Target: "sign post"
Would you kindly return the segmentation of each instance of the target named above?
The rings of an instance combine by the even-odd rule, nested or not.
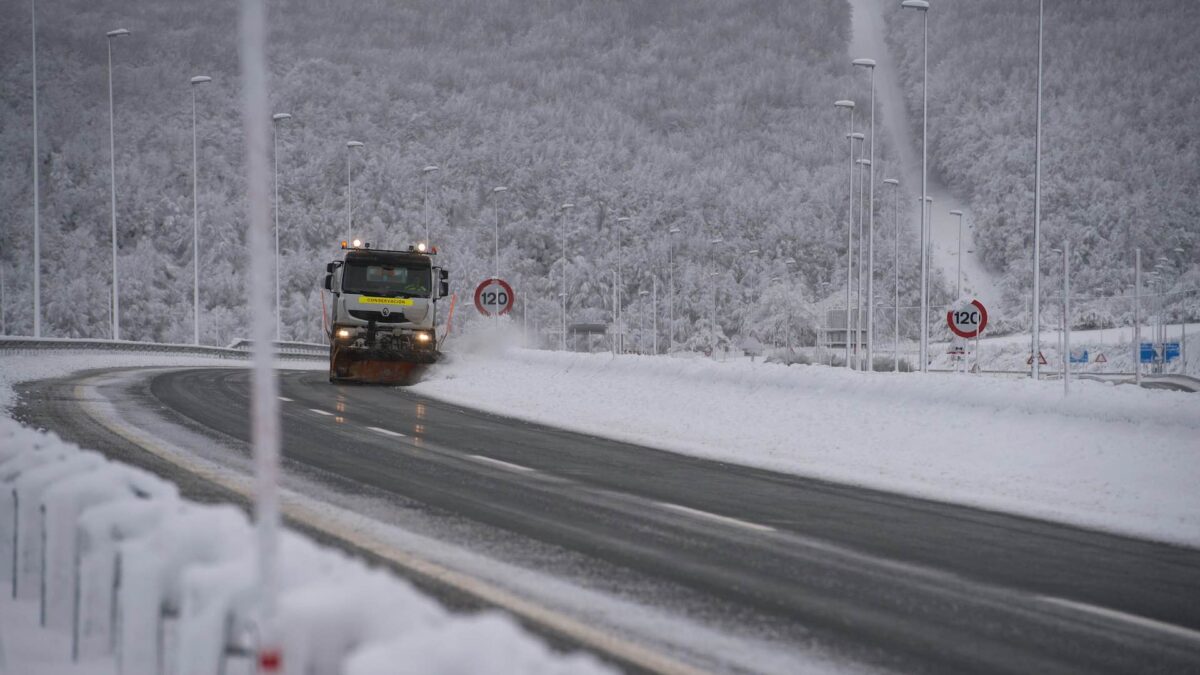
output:
[[[489,278],[481,282],[475,290],[474,299],[475,305],[478,311],[485,316],[497,317],[509,313],[513,308],[515,301],[515,295],[510,285],[502,279],[496,278]]]
[[[976,370],[981,372],[979,345],[979,337],[985,329],[988,321],[988,312],[982,303],[976,299],[953,308],[947,312],[947,324],[951,331],[957,336],[968,340],[974,338],[975,342],[975,360]]]

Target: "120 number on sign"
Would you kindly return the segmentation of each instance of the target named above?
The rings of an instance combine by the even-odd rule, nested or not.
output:
[[[980,336],[987,326],[988,315],[985,307],[977,300],[973,300],[968,304],[947,311],[947,323],[951,331],[956,335],[963,338],[972,338]]]
[[[477,287],[474,298],[476,307],[480,313],[486,316],[498,316],[508,313],[513,307],[515,296],[510,285],[502,279],[493,278],[482,281]]]

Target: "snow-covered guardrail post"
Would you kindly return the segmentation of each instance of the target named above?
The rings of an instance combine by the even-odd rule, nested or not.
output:
[[[115,647],[119,557],[119,547],[122,542],[143,535],[156,527],[173,500],[127,499],[110,502],[90,508],[80,516],[78,525],[79,583],[75,598],[76,606],[72,634],[72,659],[113,654]]]
[[[96,468],[105,462],[103,456],[89,451],[76,451],[68,453],[57,461],[51,461],[23,472],[15,481],[15,497],[14,502],[16,519],[14,597],[20,600],[39,599],[44,568],[41,495],[57,480]],[[45,626],[45,615],[43,610],[40,623]]]

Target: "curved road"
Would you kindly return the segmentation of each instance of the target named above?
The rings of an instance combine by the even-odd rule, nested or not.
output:
[[[652,579],[687,588],[766,625],[791,627],[827,650],[865,666],[905,672],[1200,672],[1200,551],[1135,540],[1048,523],[697,459],[480,413],[393,388],[329,385],[322,371],[281,373],[284,455],[288,461],[516,535],[558,547]],[[144,383],[139,405],[186,419],[194,428],[241,443],[249,442],[248,370],[208,368],[161,371]],[[18,415],[30,423],[77,435],[88,422],[73,414],[73,380],[27,385]]]

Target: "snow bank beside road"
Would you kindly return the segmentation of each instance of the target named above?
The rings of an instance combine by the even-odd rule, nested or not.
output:
[[[1059,383],[949,375],[863,374],[816,366],[784,366],[743,361],[720,363],[699,359],[578,354],[513,349],[499,354],[456,354],[414,389],[420,393],[493,412],[702,457],[1046,519],[1164,541],[1200,546],[1200,491],[1194,488],[1200,472],[1200,396],[1079,381],[1066,399]]]

